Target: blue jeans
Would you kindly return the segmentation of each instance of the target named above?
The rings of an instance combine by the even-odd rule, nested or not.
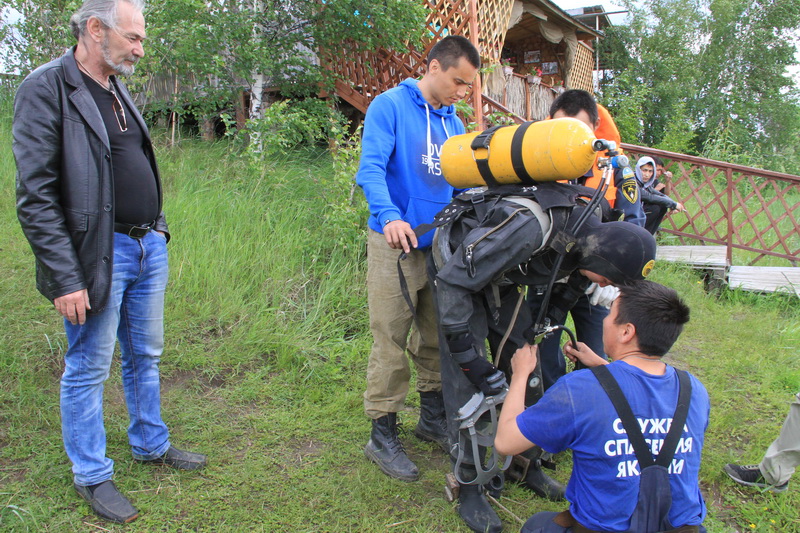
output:
[[[168,264],[165,238],[152,230],[141,241],[118,233],[114,233],[114,266],[108,306],[99,313],[88,316],[84,325],[74,325],[64,320],[69,347],[65,356],[65,370],[61,380],[61,400],[62,434],[67,455],[71,461],[75,484],[85,486],[96,484],[112,478],[114,462],[106,456],[106,436],[103,420],[103,398],[104,382],[108,377],[116,340],[120,342],[122,380],[130,421],[128,436],[134,457],[140,459],[152,459],[164,454],[170,446],[168,431],[160,415],[160,387],[158,366],[163,349],[163,323],[164,295],[168,277]]]

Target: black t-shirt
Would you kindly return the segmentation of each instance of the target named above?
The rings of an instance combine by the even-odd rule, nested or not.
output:
[[[113,171],[115,222],[137,225],[152,224],[158,216],[158,189],[155,175],[145,149],[146,141],[144,133],[134,117],[134,113],[123,101],[117,91],[117,96],[102,87],[89,76],[82,72],[86,84],[95,101],[104,122],[111,147],[112,167]],[[119,110],[121,105],[124,110],[124,118]],[[111,86],[116,90],[114,81]],[[121,131],[126,125],[128,130]]]

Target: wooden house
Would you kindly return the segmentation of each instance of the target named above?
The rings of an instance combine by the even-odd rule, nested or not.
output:
[[[382,49],[370,52],[332,51],[322,61],[338,78],[335,91],[344,100],[364,113],[372,98],[409,77],[420,77],[424,72],[424,58],[432,46],[445,36],[454,34],[466,36],[477,46],[486,68],[474,85],[468,101],[476,112],[473,117],[479,128],[485,126],[484,116],[491,122],[501,115],[516,121],[545,118],[551,102],[562,88],[578,88],[593,92],[593,68],[594,58],[592,42],[602,34],[573,18],[548,0],[423,0],[428,10],[427,33],[422,50],[411,49],[396,51]],[[507,63],[509,68],[503,68],[502,63]]]

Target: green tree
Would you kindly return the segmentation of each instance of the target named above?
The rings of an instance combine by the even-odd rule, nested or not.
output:
[[[317,52],[321,50],[338,49],[346,42],[357,49],[374,49],[380,47],[404,47],[407,39],[418,41],[424,26],[424,13],[420,4],[414,0],[390,0],[382,2],[367,2],[363,0],[296,0],[289,2],[282,0],[243,1],[239,0],[172,0],[152,8],[148,20],[153,41],[155,64],[147,70],[175,72],[184,78],[191,76],[197,81],[195,94],[187,95],[185,105],[196,105],[196,92],[203,94],[205,104],[213,109],[221,101],[230,100],[236,91],[246,88],[255,97],[250,116],[260,116],[261,104],[259,97],[264,86],[277,87],[284,96],[305,96],[316,93],[322,88],[331,89],[334,81],[324,66],[319,64]]]
[[[424,28],[424,7],[416,0],[385,0],[378,2],[358,0],[171,0],[166,2],[151,2],[146,11],[148,41],[146,47],[147,54],[131,83],[135,88],[142,89],[146,79],[160,73],[176,75],[183,80],[192,80],[193,90],[180,95],[174,105],[190,109],[200,116],[217,110],[243,89],[250,90],[257,101],[263,86],[278,87],[285,96],[305,96],[333,86],[333,82],[328,71],[319,62],[317,52],[321,50],[338,50],[347,42],[350,50],[371,50],[381,47],[404,48],[408,42],[418,43]],[[25,73],[46,61],[62,54],[74,41],[68,30],[67,20],[81,3],[77,0],[7,0],[7,5],[22,13],[22,20],[4,26],[7,48],[4,59]]]
[[[72,0],[3,0],[0,12],[0,58],[8,70],[18,70],[25,75],[35,67],[63,54],[64,50],[74,42],[68,23],[70,16],[81,4]]]
[[[721,145],[730,156],[747,154],[747,162],[776,168],[776,154],[796,154],[792,146],[800,132],[800,95],[785,69],[797,63],[792,35],[800,28],[800,3],[786,0],[649,0],[626,5],[632,15],[629,25],[610,28],[600,50],[601,55],[611,67],[601,82],[601,99],[619,119],[623,141],[675,151],[702,154],[712,152],[719,157]],[[800,170],[795,156],[794,171]]]
[[[704,65],[715,67],[702,70],[696,111],[709,133],[722,126],[731,118],[735,126],[734,138],[741,145],[750,148],[766,143],[784,145],[797,139],[798,90],[787,74],[787,67],[797,63],[795,58],[796,48],[790,37],[790,31],[800,29],[800,2],[783,0],[711,0],[708,19],[709,39],[704,51]]]
[[[687,2],[683,0],[659,0],[642,3],[631,3],[627,6],[631,13],[630,25],[609,28],[607,40],[602,41],[601,56],[606,57],[613,68],[602,84],[603,100],[615,114],[623,117],[622,135],[624,140],[651,146],[663,144],[668,129],[672,132],[685,131],[685,127],[680,128],[670,125],[684,108],[692,92],[700,68],[689,51],[700,40],[703,29],[697,17],[699,6],[696,2]],[[679,139],[677,144],[686,146],[686,139]]]

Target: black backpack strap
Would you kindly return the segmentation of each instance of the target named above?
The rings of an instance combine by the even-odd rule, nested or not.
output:
[[[619,386],[617,381],[606,367],[606,364],[591,368],[591,370],[600,383],[611,401],[618,415],[627,434],[629,441],[633,447],[641,470],[656,463],[655,462],[645,440],[638,422],[635,417],[629,404]]]
[[[402,295],[412,315],[413,322],[416,326],[421,337],[422,333],[419,326],[416,310],[411,298],[406,279],[402,270],[401,262],[408,256],[404,252],[401,252],[398,257],[397,264],[398,276]],[[426,339],[422,339],[424,343]]]
[[[679,381],[679,393],[678,402],[671,425],[658,457],[654,459],[648,447],[638,423],[617,381],[605,365],[590,368],[612,402],[626,432],[629,440],[634,449],[641,470],[648,466],[657,465],[669,467],[676,451],[687,418],[692,389],[690,379],[687,372],[676,369]]]
[[[666,467],[669,467],[676,452],[688,415],[692,389],[690,377],[686,371],[675,369],[678,376],[680,388],[679,391],[678,404],[674,413],[672,423],[659,454],[656,460],[656,464]]]

